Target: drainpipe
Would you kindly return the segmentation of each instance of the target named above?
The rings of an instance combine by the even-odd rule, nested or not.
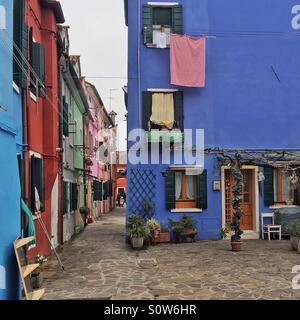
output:
[[[63,196],[64,198],[63,189],[63,183],[64,179],[63,170],[63,136],[63,122],[61,118],[62,111],[61,108],[61,104],[60,102],[59,104],[59,109],[60,113],[59,122],[59,147],[61,151],[59,154],[59,158],[60,164],[59,163],[60,168],[60,172],[61,190],[60,195],[61,193],[61,200],[60,213],[61,211],[60,218],[60,224],[61,226],[60,231],[61,245],[63,245],[63,213],[64,215],[63,208],[64,210],[63,201]],[[63,76],[60,67],[58,63],[58,76],[59,82],[58,91],[59,101],[62,102],[61,80]]]

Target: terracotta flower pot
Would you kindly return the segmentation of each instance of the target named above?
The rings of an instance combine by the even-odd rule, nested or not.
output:
[[[160,233],[159,238],[159,243],[170,243],[171,239],[170,238],[170,232],[163,232],[165,233]]]
[[[231,245],[232,251],[236,252],[241,251],[242,242],[240,241],[236,242],[231,242]]]

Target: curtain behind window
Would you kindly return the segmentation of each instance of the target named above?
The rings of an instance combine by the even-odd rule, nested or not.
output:
[[[187,186],[187,197],[190,201],[191,200],[195,199],[195,195],[194,180],[194,176],[186,176]]]

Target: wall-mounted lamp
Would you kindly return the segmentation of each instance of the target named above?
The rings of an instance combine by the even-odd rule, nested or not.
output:
[[[163,178],[164,176],[164,178],[168,177],[168,171],[164,171],[166,172],[161,172]]]

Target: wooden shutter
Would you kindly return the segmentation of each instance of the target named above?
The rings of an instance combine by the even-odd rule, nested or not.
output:
[[[264,183],[264,205],[267,207],[272,206],[274,203],[274,169],[270,167],[265,167],[264,170],[264,174],[265,178]]]
[[[147,91],[144,91],[142,95],[142,129],[146,130],[144,131],[148,131],[151,129],[149,125],[151,116],[152,114],[152,93]]]
[[[36,179],[35,162],[35,158],[33,154],[30,159],[30,192],[31,198],[30,196],[31,210],[33,212],[35,212],[36,209],[35,204],[35,188],[34,190],[36,183]]]
[[[28,72],[29,52],[29,27],[24,23],[23,22],[22,35],[22,53],[23,57],[22,62],[22,70],[21,75],[22,73],[21,80],[21,88],[26,89],[27,89],[28,83]]]
[[[107,200],[108,198],[108,182],[105,182],[103,185],[103,200]]]
[[[70,136],[69,135],[69,123],[68,118],[69,106],[67,102],[66,103],[66,98],[67,97],[63,96],[63,135],[66,137]]]
[[[77,183],[72,183],[71,186],[71,211],[76,211],[77,209],[78,196],[78,192]]]
[[[175,187],[175,171],[168,171],[168,174],[166,178],[166,206],[167,210],[172,210],[176,208],[176,204]]]
[[[207,189],[207,170],[204,170],[202,174],[197,176],[197,207],[200,209],[204,210],[208,208]]]
[[[183,132],[184,130],[184,117],[183,98],[183,92],[175,92],[174,95],[174,102],[175,120],[175,127]]]
[[[144,6],[143,4],[143,32],[144,44],[152,44],[153,42],[153,7],[149,5],[145,4]]]
[[[182,6],[180,5],[176,6],[175,5],[172,9],[172,32],[176,34],[183,34],[183,13]]]
[[[32,63],[32,67],[34,70],[36,74],[39,79],[38,79],[33,75],[32,74],[32,79],[34,83],[30,85],[36,88],[34,93],[38,93],[38,96],[43,97],[45,96],[45,91],[44,87],[45,83],[45,51],[43,45],[36,43],[32,42],[32,57],[31,61]]]
[[[39,196],[41,204],[41,211],[44,211],[45,207],[44,198],[44,175],[43,160],[38,158],[37,159],[34,155],[32,156],[31,157],[31,208],[33,212],[37,209],[35,205],[35,200],[36,202],[35,195],[35,188],[37,189]]]
[[[300,206],[300,170],[299,168],[296,172],[296,173],[298,177],[298,188],[296,188],[294,198],[294,205]]]
[[[67,214],[69,212],[68,203],[68,184],[67,182],[63,182],[63,215]]]

